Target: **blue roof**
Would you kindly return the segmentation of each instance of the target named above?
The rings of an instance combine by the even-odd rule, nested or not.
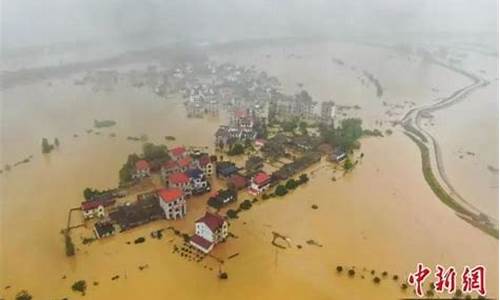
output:
[[[189,169],[185,172],[187,176],[188,176],[192,178],[197,178],[203,176],[203,171],[197,168],[193,168],[195,169]]]
[[[219,172],[221,174],[224,176],[228,176],[233,174],[239,171],[239,169],[234,165],[227,165],[229,166],[225,166],[220,169]]]

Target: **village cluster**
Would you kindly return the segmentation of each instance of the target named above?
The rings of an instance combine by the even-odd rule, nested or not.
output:
[[[159,177],[164,186],[159,189],[140,194],[134,203],[119,204],[116,199],[124,195],[114,190],[92,196],[81,204],[81,210],[85,220],[98,219],[93,224],[95,237],[100,239],[158,219],[173,220],[183,218],[188,212],[190,199],[206,193],[211,193],[206,214],[194,223],[194,233],[188,241],[191,245],[205,253],[210,252],[216,244],[227,239],[229,225],[226,217],[219,215],[220,209],[237,200],[239,191],[245,191],[253,197],[261,196],[273,186],[284,180],[291,178],[321,159],[321,153],[315,150],[319,139],[309,136],[291,136],[278,132],[272,138],[262,138],[262,132],[265,128],[264,120],[260,119],[251,109],[238,109],[233,112],[229,124],[221,126],[215,134],[215,147],[219,153],[233,149],[236,144],[243,145],[245,151],[252,149],[243,167],[239,167],[233,162],[198,150],[180,146],[168,149],[168,157],[159,164],[157,160],[148,160],[142,157],[133,163],[132,180],[138,182],[153,175]],[[272,161],[281,157],[287,160],[270,173],[263,170],[266,161]],[[212,180],[220,180],[225,183],[226,189],[212,191]]]
[[[129,78],[135,87],[150,86],[158,95],[167,97],[171,93],[181,93],[185,99],[185,106],[189,117],[201,117],[207,113],[218,114],[220,106],[230,115],[228,124],[221,125],[215,133],[215,154],[210,155],[204,151],[180,146],[169,149],[166,158],[149,159],[143,155],[129,163],[130,174],[125,174],[129,181],[138,182],[152,176],[161,178],[162,188],[140,194],[133,203],[118,203],[117,198],[124,195],[116,190],[93,195],[80,204],[85,220],[97,220],[92,223],[95,235],[99,239],[159,219],[174,220],[184,218],[188,212],[190,199],[206,193],[211,193],[206,214],[194,223],[194,233],[189,239],[190,245],[208,254],[217,243],[225,240],[228,235],[228,216],[220,216],[220,209],[236,201],[240,191],[246,191],[250,197],[266,199],[276,194],[268,190],[286,180],[292,179],[327,154],[332,161],[339,162],[347,158],[346,149],[325,144],[317,129],[321,126],[333,130],[336,106],[332,101],[322,102],[319,113],[313,111],[316,104],[305,90],[293,95],[286,95],[278,91],[279,81],[263,72],[258,72],[253,68],[240,67],[230,64],[217,64],[207,62],[198,64],[183,63],[165,72],[150,66],[145,73],[130,72]],[[104,73],[86,77],[81,83],[91,80],[112,84],[119,80],[118,73]],[[245,164],[241,167],[219,154],[230,156],[247,155]],[[222,181],[227,188],[216,191],[212,191],[212,180]],[[316,124],[314,133],[308,131],[308,124]]]

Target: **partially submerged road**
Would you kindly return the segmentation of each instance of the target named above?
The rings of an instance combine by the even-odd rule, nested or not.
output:
[[[453,209],[463,219],[487,233],[498,239],[498,220],[484,212],[462,197],[459,193],[449,181],[443,163],[441,149],[438,141],[427,131],[423,128],[421,123],[422,117],[427,115],[435,111],[443,109],[452,105],[463,99],[472,92],[489,84],[489,82],[473,74],[461,69],[448,65],[436,60],[432,60],[433,63],[461,74],[471,79],[472,83],[460,89],[455,91],[450,95],[437,101],[413,108],[403,115],[400,122],[405,132],[419,147],[422,153],[422,160],[424,176],[434,192],[443,202]]]

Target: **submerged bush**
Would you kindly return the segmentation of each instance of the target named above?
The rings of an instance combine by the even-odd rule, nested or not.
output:
[[[85,290],[86,292],[87,285],[85,280],[78,280],[80,281],[76,281],[72,286],[72,290],[76,292],[81,292],[83,296],[84,294],[85,296]]]
[[[16,294],[15,300],[31,300],[33,297],[25,290],[24,290],[20,291],[20,292]]]

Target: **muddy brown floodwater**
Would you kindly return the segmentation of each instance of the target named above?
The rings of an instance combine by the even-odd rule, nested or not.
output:
[[[363,159],[353,172],[333,183],[331,166],[324,162],[310,168],[310,182],[285,197],[260,201],[231,224],[230,231],[237,236],[216,247],[212,254],[227,259],[222,269],[230,275],[226,281],[217,279],[218,263],[210,257],[198,264],[172,254],[173,234],[166,231],[162,240],[148,238],[151,231],[172,225],[184,232],[193,232],[193,223],[204,211],[206,197],[190,199],[187,219],[176,221],[160,221],[84,246],[79,239],[87,234],[85,228],[72,234],[78,250],[76,257],[66,258],[63,239],[59,232],[65,225],[68,209],[79,205],[84,187],[107,188],[117,185],[117,171],[130,152],[140,152],[140,143],[125,140],[127,136],[148,135],[152,142],[165,142],[164,136],[173,135],[178,140],[167,144],[212,145],[214,132],[222,119],[186,119],[180,98],[160,99],[148,90],[119,85],[113,91],[94,93],[89,86],[75,86],[69,78],[55,81],[49,86],[44,82],[3,91],[2,108],[2,165],[20,160],[33,153],[33,160],[1,175],[0,230],[0,296],[11,300],[19,290],[26,289],[38,299],[81,298],[70,289],[74,280],[85,279],[88,285],[87,299],[162,299],[166,297],[180,299],[397,299],[411,296],[410,291],[403,293],[398,286],[420,261],[428,265],[453,265],[460,270],[465,265],[483,264],[488,268],[487,285],[489,297],[498,297],[498,241],[464,222],[436,198],[422,176],[419,149],[397,128],[393,128],[394,134],[381,138],[362,139]],[[309,69],[301,73],[288,73],[291,64],[300,64],[284,57],[282,48],[254,50],[255,61],[249,61],[279,77],[290,90],[301,81],[314,97],[333,98],[343,104],[361,104],[360,114],[369,126],[379,119],[387,121],[381,101],[394,102],[410,99],[421,103],[428,100],[437,86],[444,95],[468,82],[447,70],[394,57],[381,50],[358,46],[317,44],[301,47],[326,54],[315,56],[304,50],[301,60],[310,59]],[[374,74],[385,88],[383,99],[377,99],[373,87],[362,87],[356,76],[318,62],[335,54],[349,63],[348,55],[365,57],[355,63]],[[409,86],[397,90],[389,71],[391,64],[409,67],[402,80]],[[41,137],[58,138],[62,147],[48,155],[40,155]],[[118,122],[115,127],[100,130],[100,135],[86,133],[96,119],[110,119]],[[273,231],[290,238],[291,248],[281,249],[272,246]],[[335,272],[336,265],[355,266],[355,278]],[[371,269],[379,274],[386,270],[390,275],[377,285],[372,282]],[[216,59],[249,59],[247,52]],[[141,236],[147,237],[145,243],[134,245],[132,241]],[[269,64],[265,55],[270,53],[273,63]],[[322,79],[324,72],[331,72],[327,80]],[[395,273],[399,276],[398,282],[390,279]],[[372,58],[378,62],[376,67],[369,63]],[[148,264],[148,268],[141,271],[137,267]],[[421,79],[423,73],[434,80]],[[110,132],[117,133],[115,138],[108,137]],[[420,79],[410,84],[412,76]]]

